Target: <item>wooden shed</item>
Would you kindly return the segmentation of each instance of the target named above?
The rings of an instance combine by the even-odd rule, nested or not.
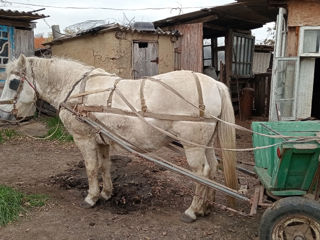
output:
[[[8,61],[18,57],[22,53],[28,56],[34,55],[34,34],[33,30],[35,27],[35,23],[32,21],[39,19],[47,17],[41,14],[37,14],[33,12],[22,12],[0,9],[0,96],[6,78],[5,73],[5,67]]]
[[[135,23],[134,27],[127,27],[117,24],[111,24],[99,26],[79,33],[74,36],[62,36],[46,44],[51,46],[52,55],[62,57],[75,59],[90,65],[104,69],[108,72],[115,73],[121,77],[126,78],[139,78],[145,76],[150,76],[175,70],[176,68],[174,46],[180,35],[177,31],[164,31],[154,28],[152,23]]]
[[[178,30],[183,35],[175,44],[175,51],[177,55],[177,61],[181,69],[187,69],[207,74],[214,78],[218,78],[223,82],[230,87],[235,110],[239,109],[239,96],[242,88],[250,85],[254,78],[252,69],[253,63],[253,55],[255,44],[255,39],[250,30],[261,27],[266,23],[274,21],[277,13],[277,8],[269,6],[266,0],[265,1],[239,2],[216,7],[203,9],[193,12],[164,19],[154,22],[155,26],[164,29],[173,31]]]
[[[296,120],[314,117],[320,119],[320,22],[320,1],[314,0],[275,0],[269,2],[274,6],[279,6],[279,12],[276,27],[276,34],[275,55],[273,68],[269,118],[271,121],[282,120]]]

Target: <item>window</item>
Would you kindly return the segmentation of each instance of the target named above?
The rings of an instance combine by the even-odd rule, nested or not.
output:
[[[320,27],[301,27],[299,48],[300,55],[303,56],[319,57],[320,55]]]
[[[298,57],[280,57],[275,59],[275,64],[276,68],[274,70],[275,75],[272,79],[272,85],[270,107],[270,117],[269,115],[271,121],[280,120],[294,120],[296,117],[296,100],[297,84],[299,76],[299,65],[300,65]]]
[[[252,76],[252,66],[253,56],[254,42],[254,38],[253,36],[236,33],[234,33],[233,36],[233,41],[232,62],[232,73],[234,76],[243,77],[248,77]]]
[[[211,66],[212,66],[212,52],[211,39],[204,39],[203,42],[203,65],[204,67]]]
[[[225,48],[224,46],[225,42],[225,38],[223,37],[220,37],[216,38],[208,39],[203,39],[203,66],[206,67],[213,67],[217,70],[220,71],[220,63],[221,61],[224,65],[225,63]]]

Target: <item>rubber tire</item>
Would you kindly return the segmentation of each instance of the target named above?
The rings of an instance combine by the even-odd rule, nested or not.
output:
[[[313,219],[317,222],[320,222],[320,203],[313,200],[302,197],[289,197],[278,200],[272,206],[267,209],[262,216],[260,224],[259,234],[260,240],[272,240],[272,232],[277,223],[283,218],[292,215],[298,214],[302,215],[307,216]]]

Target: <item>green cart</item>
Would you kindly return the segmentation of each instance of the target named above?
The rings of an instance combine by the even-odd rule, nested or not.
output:
[[[270,135],[278,135],[282,138],[271,138],[253,133],[253,147],[259,147],[273,145],[272,147],[254,150],[255,166],[255,170],[267,194],[277,200],[274,204],[265,211],[262,217],[260,228],[260,239],[295,239],[293,240],[315,239],[320,240],[320,204],[319,200],[320,188],[320,165],[319,161],[320,147],[320,142],[315,140],[307,140],[302,137],[309,136],[320,136],[320,121],[304,121],[296,122],[283,121],[279,122],[252,122],[252,131]],[[294,142],[287,136],[296,136],[299,142]]]

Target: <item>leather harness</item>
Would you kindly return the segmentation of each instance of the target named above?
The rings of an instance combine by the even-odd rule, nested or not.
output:
[[[140,92],[140,97],[141,109],[135,111],[137,112],[123,110],[118,108],[112,107],[112,100],[114,93],[117,89],[117,85],[122,79],[117,77],[112,88],[100,89],[89,91],[85,91],[87,80],[90,78],[100,76],[107,76],[112,77],[116,75],[100,74],[94,74],[90,75],[91,71],[84,74],[84,75],[81,79],[77,81],[65,99],[62,105],[71,107],[73,109],[81,116],[88,116],[89,113],[93,113],[97,112],[102,113],[109,113],[125,115],[130,116],[136,116],[137,113],[142,115],[144,117],[157,119],[161,120],[182,121],[198,121],[211,122],[216,121],[212,118],[208,118],[204,117],[205,106],[203,101],[203,97],[201,85],[200,81],[196,73],[192,72],[195,81],[198,94],[199,108],[199,116],[178,115],[170,114],[165,114],[149,112],[144,94],[144,90],[146,81],[152,81],[158,83],[170,91],[179,96],[184,98],[181,94],[171,87],[163,82],[159,79],[148,77],[139,80],[141,81],[139,92]],[[97,93],[105,92],[106,91],[110,91],[107,101],[107,105],[93,105],[89,106],[85,105],[85,98],[89,95]],[[74,90],[76,85],[80,83],[80,89],[78,94],[71,95]],[[72,99],[74,98],[78,98],[80,102],[74,103],[68,102],[68,99]]]

